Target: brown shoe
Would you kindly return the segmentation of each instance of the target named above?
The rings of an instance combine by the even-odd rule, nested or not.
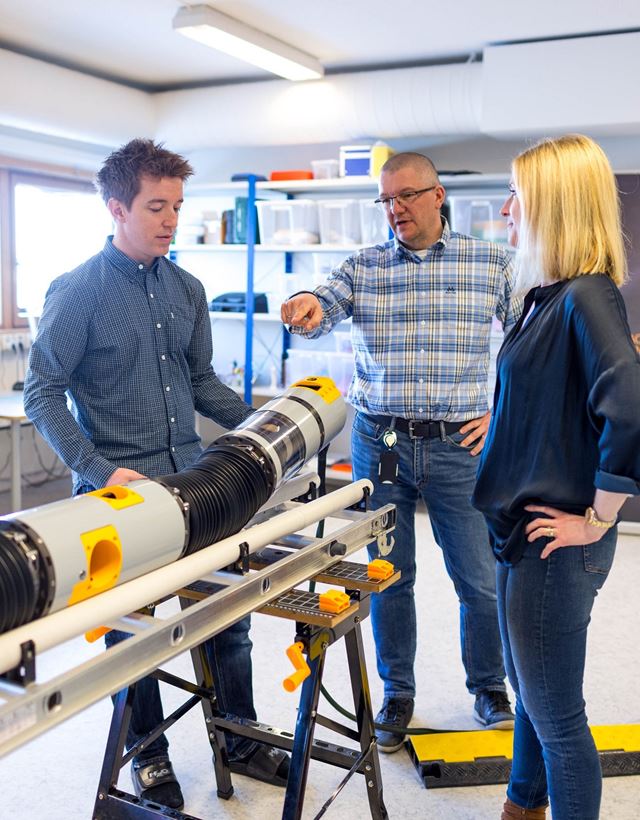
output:
[[[525,808],[516,804],[507,797],[500,820],[545,820],[546,814],[546,805],[535,808]]]

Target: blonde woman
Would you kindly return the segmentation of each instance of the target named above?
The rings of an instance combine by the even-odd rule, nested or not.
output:
[[[507,671],[516,695],[513,765],[502,818],[544,818],[549,800],[554,820],[596,820],[600,814],[601,774],[598,755],[588,726],[582,690],[587,630],[594,599],[607,578],[615,552],[617,515],[626,497],[640,493],[640,360],[633,346],[620,291],[626,267],[615,178],[602,148],[585,136],[572,135],[543,141],[520,154],[513,163],[509,195],[501,212],[506,218],[510,244],[516,247],[516,288],[526,294],[522,316],[507,336],[499,355],[493,417],[481,458],[473,503],[485,514],[498,564],[498,606]]]

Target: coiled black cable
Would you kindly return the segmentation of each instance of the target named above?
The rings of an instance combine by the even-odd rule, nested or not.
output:
[[[182,500],[189,504],[189,539],[183,555],[189,555],[202,548],[238,532],[267,500],[274,489],[274,477],[270,475],[256,447],[249,444],[232,446],[214,443],[202,453],[193,466],[178,473],[162,477],[157,480],[163,484],[177,489]]]

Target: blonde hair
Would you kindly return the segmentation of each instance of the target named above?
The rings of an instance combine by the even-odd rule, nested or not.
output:
[[[518,155],[512,163],[512,172],[521,211],[516,269],[516,292],[522,293],[544,281],[560,281],[588,274],[605,273],[619,286],[626,278],[626,256],[621,225],[619,198],[614,175],[605,153],[597,143],[584,135],[567,135],[557,138],[545,139]]]

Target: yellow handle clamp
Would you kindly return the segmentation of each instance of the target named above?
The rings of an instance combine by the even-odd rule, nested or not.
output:
[[[395,569],[392,563],[383,559],[374,559],[368,564],[367,571],[367,575],[370,580],[385,580],[392,576]]]
[[[290,693],[294,691],[310,674],[310,669],[302,653],[305,645],[301,642],[296,642],[286,649],[286,653],[296,671],[283,680],[283,686],[286,691]]]
[[[110,627],[103,626],[99,626],[85,633],[85,638],[87,642],[92,643],[98,640],[112,630]]]
[[[321,611],[337,614],[348,608],[351,602],[350,597],[343,591],[335,589],[331,589],[319,595],[319,607]]]

